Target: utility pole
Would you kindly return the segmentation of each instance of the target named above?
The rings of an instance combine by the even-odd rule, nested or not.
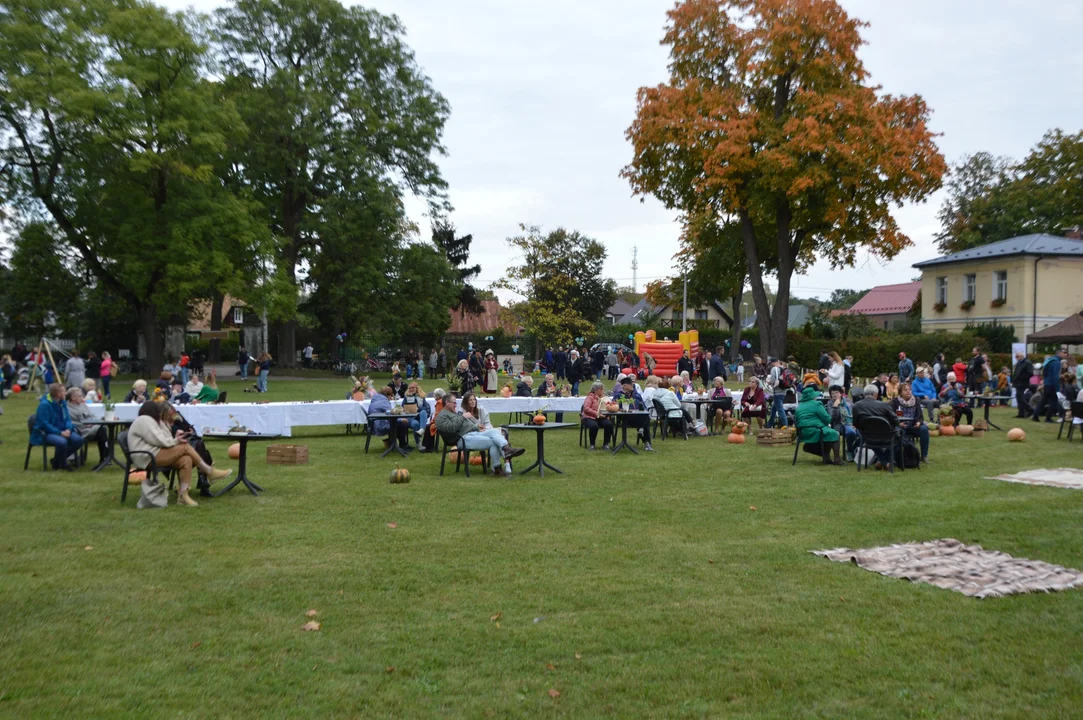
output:
[[[633,274],[633,281],[632,285],[633,293],[638,292],[637,279],[638,262],[637,257],[638,250],[635,245],[633,248],[633,255],[631,267]]]
[[[682,312],[682,332],[687,332],[687,301],[688,293],[687,270],[685,270],[683,276],[683,289]]]

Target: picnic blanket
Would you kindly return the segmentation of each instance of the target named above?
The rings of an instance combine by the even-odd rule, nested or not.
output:
[[[1068,468],[1058,468],[1054,469],[1041,469],[1029,470],[1013,474],[1004,474],[985,478],[1033,485],[1044,485],[1054,487],[1074,489],[1083,489],[1083,470]]]
[[[1043,562],[1013,557],[1005,553],[985,550],[979,545],[968,546],[957,540],[949,538],[925,542],[859,549],[838,548],[810,552],[836,562],[851,562],[865,569],[890,577],[905,579],[959,592],[972,597],[983,598],[1030,592],[1049,592],[1083,586],[1083,572]]]

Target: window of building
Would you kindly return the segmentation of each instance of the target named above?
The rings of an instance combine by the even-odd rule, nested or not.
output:
[[[996,271],[994,274],[993,299],[1003,301],[1007,299],[1007,271]]]
[[[244,322],[244,313],[243,308],[235,307],[233,310],[233,320],[234,324],[238,325],[242,325]]]
[[[884,328],[885,330],[889,329],[889,322],[888,320],[884,320],[883,322],[884,324]]]
[[[935,291],[936,303],[946,305],[947,303],[947,293],[948,283],[946,277],[937,277]]]
[[[976,302],[976,274],[969,274],[964,277],[964,301],[972,303]]]
[[[681,319],[683,314],[681,310],[674,309],[673,311],[672,309],[672,319],[675,320],[679,320]]]
[[[705,309],[703,310],[695,310],[695,320],[708,320],[708,313]]]

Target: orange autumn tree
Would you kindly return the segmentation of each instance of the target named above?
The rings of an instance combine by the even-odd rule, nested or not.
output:
[[[737,223],[757,315],[762,354],[780,355],[784,353],[792,274],[817,260],[827,260],[835,267],[852,266],[861,248],[888,260],[911,243],[895,223],[891,210],[907,201],[922,201],[938,188],[947,166],[928,127],[929,110],[920,96],[895,97],[868,83],[868,74],[857,55],[864,23],[848,16],[835,0],[681,0],[670,12],[663,43],[671,48],[670,81],[659,86],[639,89],[637,117],[626,133],[634,148],[633,162],[622,171],[637,194],[652,194],[687,219],[710,217],[719,225]],[[778,290],[772,309],[764,285],[764,274],[777,273]]]

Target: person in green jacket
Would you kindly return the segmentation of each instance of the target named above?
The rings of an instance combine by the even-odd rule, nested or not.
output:
[[[840,435],[831,425],[831,415],[820,400],[821,392],[819,386],[810,382],[802,392],[795,416],[796,425],[799,431],[799,439],[804,444],[804,451],[823,457],[823,464],[843,465],[840,455]],[[834,461],[828,461],[826,451],[829,447],[832,451]]]

